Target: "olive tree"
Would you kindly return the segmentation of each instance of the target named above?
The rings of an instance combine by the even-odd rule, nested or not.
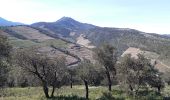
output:
[[[73,84],[74,76],[76,75],[76,71],[75,68],[68,68],[69,78],[70,76],[69,80],[70,78],[70,88],[72,88]]]
[[[48,57],[44,54],[38,53],[38,51],[33,49],[34,50],[21,50],[17,53],[16,57],[17,61],[17,64],[22,67],[22,69],[31,74],[37,77],[41,82],[43,89],[44,93],[47,98],[52,97],[54,96],[54,92],[56,88],[59,88],[66,82],[67,78],[67,69],[65,65],[65,59],[62,57],[50,58]],[[52,86],[52,90],[51,95],[49,95],[49,86]]]
[[[7,81],[8,73],[9,68],[7,67],[9,67],[9,63],[11,56],[10,58],[12,48],[9,44],[8,39],[4,36],[0,35],[0,96],[3,96],[4,89],[2,88],[6,85]]]
[[[151,68],[153,69],[149,69],[148,72],[149,73],[146,73],[145,77],[145,81],[148,82],[146,83],[152,87],[157,88],[157,92],[160,93],[161,89],[165,87],[164,81],[163,80],[162,75],[157,69]]]
[[[117,67],[117,74],[119,81],[124,87],[127,91],[128,92],[133,93],[133,95],[136,95],[141,87],[141,86],[145,86],[150,85],[154,87],[156,87],[158,84],[158,82],[160,87],[162,83],[161,83],[162,81],[156,76],[158,75],[155,69],[154,70],[154,66],[151,65],[150,60],[145,58],[144,56],[139,54],[137,60],[136,58],[132,58],[130,54],[128,54],[123,57]]]
[[[4,36],[0,35],[0,87],[4,86],[7,80],[7,76],[8,68],[7,68],[9,64],[10,53],[12,48],[11,47],[9,44],[8,39]]]
[[[78,65],[77,71],[76,71],[79,76],[84,83],[86,92],[86,99],[90,98],[89,97],[89,90],[88,85],[92,83],[94,79],[95,81],[96,77],[94,77],[98,75],[96,74],[99,74],[96,68],[95,67],[89,60],[85,59]]]
[[[111,91],[112,83],[111,76],[115,77],[114,76],[116,75],[116,71],[115,66],[117,61],[117,57],[116,53],[115,48],[108,44],[103,44],[103,45],[97,48],[96,47],[95,54],[96,55],[94,55],[98,62],[104,67],[106,75],[108,82],[108,87],[109,91]]]

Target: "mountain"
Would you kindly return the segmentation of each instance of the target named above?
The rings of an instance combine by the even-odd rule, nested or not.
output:
[[[19,25],[23,25],[23,23],[15,22],[9,21],[5,19],[0,17],[0,26],[12,26]]]
[[[169,50],[170,52],[170,39],[161,35],[152,33],[148,33],[140,31],[134,29],[124,28],[119,28],[99,27],[91,24],[83,23],[77,21],[71,18],[67,17],[64,17],[58,20],[59,21],[49,23],[47,22],[41,22],[32,24],[31,26],[36,27],[38,27],[46,30],[56,35],[60,35],[62,37],[66,39],[72,40],[77,43],[80,44],[79,41],[81,41],[81,44],[85,42],[87,42],[95,46],[99,46],[100,45],[104,42],[108,42],[109,43],[118,49],[119,52],[120,50],[120,54],[124,51],[129,47],[135,47],[140,48],[146,50],[152,51],[160,54],[164,56],[164,55],[169,56],[170,54],[168,51]]]
[[[61,36],[69,37],[71,32],[75,32],[74,36],[80,35],[78,33],[86,31],[92,28],[97,27],[95,26],[90,24],[84,23],[79,22],[71,18],[67,17],[62,17],[62,18],[55,22],[40,22],[32,24],[31,26],[43,28],[52,31],[50,32],[54,32],[56,34],[63,35]]]
[[[170,34],[164,34],[163,36],[170,38]]]

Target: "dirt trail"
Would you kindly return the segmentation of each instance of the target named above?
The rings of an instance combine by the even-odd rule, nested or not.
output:
[[[77,39],[77,44],[83,45],[84,47],[91,48],[95,48],[95,46],[90,43],[92,42],[85,38],[85,37],[82,33]]]
[[[67,65],[68,67],[76,65],[80,62],[81,62],[81,59],[76,55],[75,55],[64,49],[59,48],[52,46],[51,47],[59,51],[64,53],[65,54],[75,58],[76,59],[78,60]]]
[[[165,65],[163,62],[159,61],[158,61],[161,65],[165,66],[165,67],[170,69],[170,66]]]

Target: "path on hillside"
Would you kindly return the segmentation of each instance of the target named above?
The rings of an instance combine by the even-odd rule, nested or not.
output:
[[[55,47],[56,46],[50,46],[53,48],[56,50],[57,50],[64,53],[65,54],[75,58],[76,59],[78,60],[67,65],[69,67],[76,65],[80,62],[81,62],[81,58],[80,58],[76,55],[71,53],[67,50]]]
[[[169,69],[170,69],[170,67],[164,64],[163,62],[159,61],[158,60],[159,63]]]

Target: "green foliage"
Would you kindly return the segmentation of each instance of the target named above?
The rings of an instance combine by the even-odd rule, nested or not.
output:
[[[43,44],[45,46],[49,46],[53,45],[54,47],[67,48],[68,45],[67,42],[63,41],[59,39],[51,39],[49,40],[48,40],[40,42],[40,43],[43,47]]]
[[[94,74],[98,74],[94,72],[96,72],[95,69],[94,65],[88,60],[87,59],[83,59],[85,60],[83,61],[78,65],[77,71],[78,77],[79,75],[82,80],[87,80],[89,82],[94,79],[96,75]]]
[[[11,54],[12,53],[10,53],[12,49],[8,42],[8,39],[5,37],[1,35],[0,36],[0,88],[4,86],[7,80],[8,73],[7,75],[8,71],[9,64],[9,60],[11,57],[10,58]]]
[[[139,93],[138,92],[141,87],[142,86],[146,86],[147,84],[153,86],[151,87],[155,87],[159,90],[157,91],[160,92],[160,89],[164,87],[164,84],[160,76],[158,71],[153,68],[155,67],[151,65],[149,60],[145,58],[141,55],[138,55],[138,58],[132,58],[130,54],[129,55],[125,55],[118,65],[117,69],[119,74],[117,75],[120,82],[124,88],[128,93],[134,94],[135,92],[135,95]]]
[[[54,92],[56,88],[60,88],[62,86],[66,83],[68,78],[66,77],[68,76],[67,69],[65,65],[65,58],[61,57],[57,57],[52,59],[46,55],[38,52],[37,49],[26,49],[22,50],[19,50],[15,56],[16,62],[25,72],[29,73],[35,77],[36,77],[40,80],[45,94],[47,98],[49,98],[48,89],[49,86],[52,86],[53,88],[51,95],[52,98],[54,93]]]
[[[117,61],[117,56],[115,50],[115,48],[107,43],[104,44],[98,48],[96,48],[94,57],[96,57],[96,60],[100,63],[102,67],[104,67],[108,82],[109,91],[111,91],[112,82],[113,76],[114,78],[116,74],[116,70],[115,66]]]
[[[96,53],[95,58],[96,56],[96,58],[99,62],[100,63],[105,67],[107,67],[108,70],[115,71],[114,64],[115,66],[116,60],[117,62],[115,48],[107,43],[104,44],[98,48],[97,47],[95,51]]]
[[[84,59],[85,60],[81,62],[78,66],[79,67],[75,69],[76,71],[75,75],[76,73],[83,81],[84,79],[87,80],[90,85],[96,86],[100,85],[100,84],[103,79],[103,70],[97,66],[100,66],[95,64],[94,64],[89,61],[90,60]]]
[[[39,45],[39,43],[36,43],[32,41],[28,40],[27,40],[13,39],[8,42],[15,47],[26,48]]]
[[[0,35],[0,59],[9,57],[10,56],[10,52],[12,48],[11,47],[9,44],[7,37]]]

